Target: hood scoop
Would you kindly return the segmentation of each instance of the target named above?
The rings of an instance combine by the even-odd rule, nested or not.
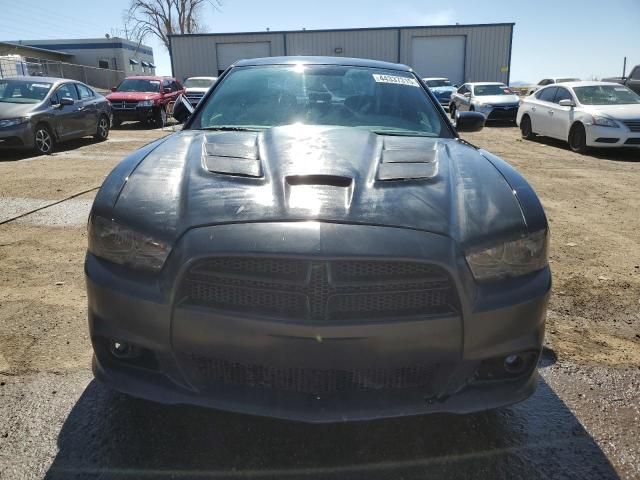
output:
[[[333,208],[341,208],[348,209],[351,205],[353,194],[353,179],[349,177],[332,175],[293,175],[285,177],[285,193],[288,207],[292,209],[301,209],[319,211],[323,207],[329,206]]]
[[[207,170],[213,173],[235,176],[250,177],[258,178],[264,176],[257,143],[258,132],[217,132],[205,134],[205,141],[203,145],[203,162]]]
[[[437,141],[432,139],[409,137],[385,137],[378,170],[377,180],[382,181],[423,179],[430,179],[436,176],[438,171],[438,165],[436,151]]]

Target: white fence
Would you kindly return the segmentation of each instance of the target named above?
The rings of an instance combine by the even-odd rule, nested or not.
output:
[[[124,71],[99,68],[31,57],[22,57],[14,55],[0,57],[0,78],[9,76],[22,75],[27,75],[46,76],[71,79],[80,81],[99,89],[108,89],[119,84],[124,79],[125,75]]]

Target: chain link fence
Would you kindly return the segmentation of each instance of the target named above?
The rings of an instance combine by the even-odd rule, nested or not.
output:
[[[80,81],[98,89],[107,90],[114,86],[117,86],[125,77],[125,71],[107,69],[74,64],[53,60],[42,59],[30,57],[8,56],[4,56],[0,58],[0,78],[9,76],[24,75],[46,76],[70,79]]]

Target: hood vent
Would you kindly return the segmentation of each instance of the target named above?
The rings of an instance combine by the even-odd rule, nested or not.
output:
[[[211,172],[228,175],[259,178],[263,175],[257,142],[258,132],[217,132],[205,135],[205,142],[203,146],[203,158],[206,169]]]
[[[436,176],[438,171],[436,151],[437,141],[423,138],[391,137],[385,137],[377,177],[379,181],[423,179],[430,179]]]

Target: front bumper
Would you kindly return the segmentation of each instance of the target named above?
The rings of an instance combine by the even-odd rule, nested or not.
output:
[[[0,128],[0,149],[29,149],[34,147],[34,140],[32,126],[30,120],[24,123],[10,127]]]
[[[93,366],[96,378],[125,393],[165,403],[188,403],[226,410],[312,422],[359,420],[437,412],[465,413],[519,402],[534,392],[537,378],[535,363],[543,341],[545,311],[550,287],[549,269],[499,285],[476,287],[452,240],[439,235],[394,228],[304,222],[300,224],[244,224],[200,228],[189,231],[176,246],[161,274],[156,277],[129,271],[88,254],[85,268],[89,306],[89,326],[95,353]],[[460,300],[457,314],[421,316],[394,321],[326,324],[303,324],[275,318],[249,316],[181,304],[177,287],[191,264],[202,258],[248,254],[264,256],[311,257],[315,259],[408,259],[438,265],[449,272]],[[416,365],[428,366],[429,384],[410,388],[369,388],[364,391],[326,391],[322,385],[311,383],[319,392],[249,386],[232,381],[241,375],[278,382],[277,376],[297,372],[357,371],[366,373],[375,384],[376,371],[388,368],[407,376]],[[487,361],[517,352],[532,352],[532,366],[515,378],[494,379],[478,378],[478,372]],[[127,342],[149,353],[142,362],[116,359],[105,346],[112,339]],[[215,358],[213,369],[225,368],[212,383],[202,378],[202,370],[193,368],[192,358]]]
[[[134,109],[117,109],[112,107],[112,114],[113,118],[122,121],[144,121],[149,120],[153,118],[153,107],[137,107]]]
[[[627,128],[621,126],[617,128],[607,127],[590,124],[587,124],[585,129],[586,133],[586,142],[587,146],[602,148],[623,147],[633,147],[640,148],[640,132],[632,132]]]

